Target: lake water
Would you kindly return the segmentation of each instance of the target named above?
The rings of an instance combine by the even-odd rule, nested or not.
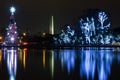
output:
[[[89,48],[68,49],[56,49],[52,50],[40,49],[34,49],[22,48],[24,49],[16,48],[1,48],[0,51],[0,80],[114,80],[112,79],[116,80],[120,79],[120,49],[118,48],[91,48],[87,47]]]

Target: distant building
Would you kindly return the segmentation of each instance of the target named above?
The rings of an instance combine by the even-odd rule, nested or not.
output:
[[[55,17],[51,16],[49,29],[49,34],[55,35],[54,34],[54,18]]]

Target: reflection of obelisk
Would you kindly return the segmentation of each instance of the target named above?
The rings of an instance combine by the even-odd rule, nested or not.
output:
[[[49,34],[55,35],[54,34],[54,20],[53,16],[51,16],[49,29]]]

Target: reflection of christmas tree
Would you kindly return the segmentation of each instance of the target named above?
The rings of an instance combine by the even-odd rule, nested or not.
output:
[[[10,17],[10,23],[7,29],[7,34],[5,38],[4,45],[8,45],[6,46],[10,45],[8,46],[14,46],[18,44],[18,37],[16,36],[18,36],[16,23],[15,20],[14,15],[15,9],[16,8],[12,7],[10,9],[11,14]]]

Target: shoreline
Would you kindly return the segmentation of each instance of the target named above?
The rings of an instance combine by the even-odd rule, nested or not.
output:
[[[120,46],[116,45],[49,45],[45,46],[36,44],[37,45],[26,45],[12,46],[6,46],[0,45],[0,48],[13,48],[11,47],[18,48],[31,48],[35,49],[33,48],[38,49],[81,49],[82,48],[87,49],[91,48],[89,49],[99,48],[97,49],[104,48],[120,48]]]

